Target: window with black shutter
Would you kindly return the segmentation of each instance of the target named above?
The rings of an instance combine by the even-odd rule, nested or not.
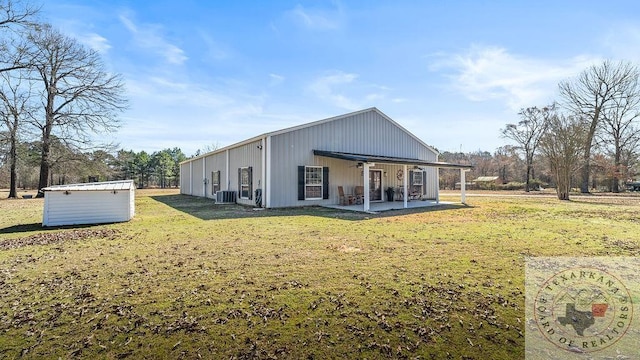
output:
[[[329,168],[320,166],[298,166],[298,200],[312,200],[329,199]]]
[[[238,180],[239,188],[239,197],[242,199],[252,199],[252,167],[240,167],[239,170],[239,182]]]
[[[216,192],[220,191],[220,171],[213,171],[211,175],[212,180],[211,183],[212,189],[211,187],[212,195],[215,195]]]

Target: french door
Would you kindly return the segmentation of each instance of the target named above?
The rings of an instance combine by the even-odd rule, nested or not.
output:
[[[370,201],[382,201],[382,169],[377,169],[375,170],[369,170],[369,179]]]

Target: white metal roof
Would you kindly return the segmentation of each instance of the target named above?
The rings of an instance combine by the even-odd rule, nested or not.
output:
[[[125,190],[129,190],[135,186],[133,180],[120,180],[118,181],[98,182],[86,183],[74,184],[58,185],[47,187],[42,189],[42,191],[102,191]]]
[[[222,152],[232,148],[238,147],[267,137],[286,133],[318,125],[324,123],[338,120],[364,113],[374,111],[396,126],[427,148],[437,154],[439,153],[435,148],[425,143],[424,142],[381,111],[375,107],[369,108],[349,113],[328,118],[290,127],[283,129],[262,134],[234,144],[229,145],[219,149],[182,161],[180,164],[188,163],[213,154]]]

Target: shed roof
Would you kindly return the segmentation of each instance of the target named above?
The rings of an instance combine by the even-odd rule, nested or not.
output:
[[[473,181],[480,182],[490,182],[498,180],[500,178],[497,176],[481,176],[476,179]]]
[[[102,191],[125,190],[129,190],[133,188],[134,184],[133,180],[120,180],[116,181],[100,182],[84,183],[74,184],[58,185],[47,187],[42,189],[42,191]]]
[[[428,161],[412,158],[405,158],[364,154],[357,154],[341,152],[318,150],[313,150],[314,155],[335,158],[360,162],[382,163],[386,163],[408,165],[426,166],[444,168],[469,169],[473,167],[470,165]]]

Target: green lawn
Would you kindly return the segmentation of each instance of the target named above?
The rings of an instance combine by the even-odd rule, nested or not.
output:
[[[469,206],[450,206],[437,209],[389,212],[375,215],[316,208],[253,211],[249,208],[228,205],[216,206],[208,200],[159,191],[142,191],[137,194],[135,219],[127,223],[49,230],[41,229],[42,199],[0,200],[0,358],[179,358],[356,358],[512,359],[524,357],[524,261],[526,256],[640,255],[640,198],[589,197],[564,203],[550,197],[468,197]]]

